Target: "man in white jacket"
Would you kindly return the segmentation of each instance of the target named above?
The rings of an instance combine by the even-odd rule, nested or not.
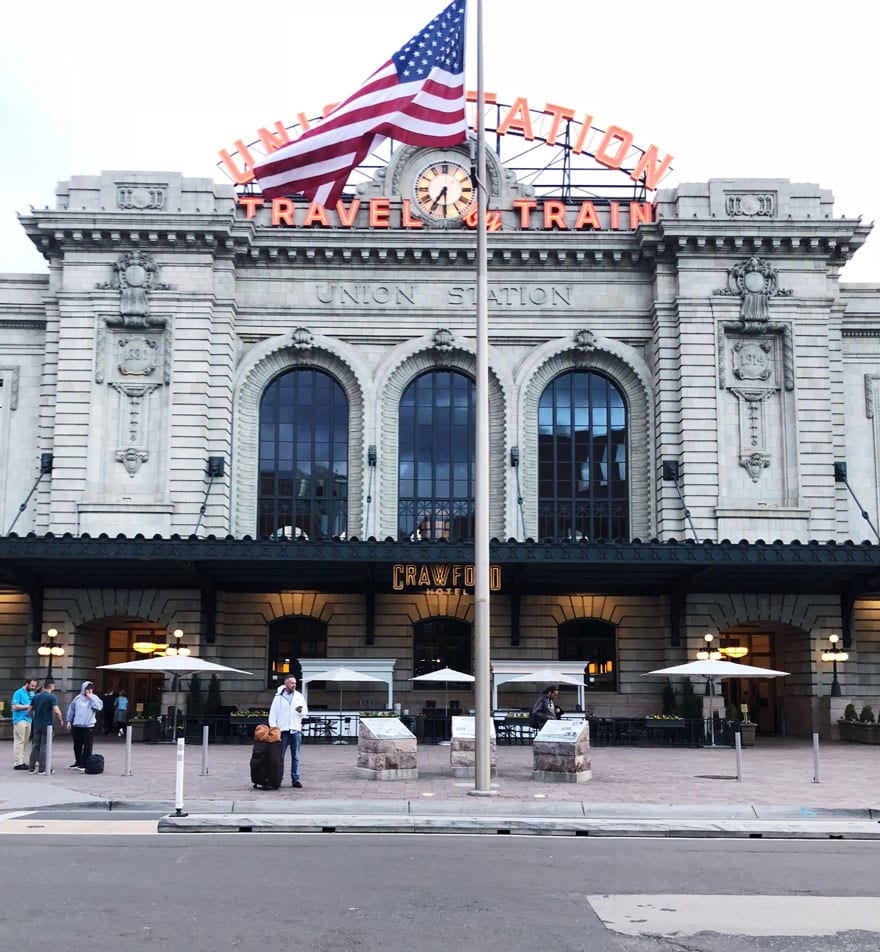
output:
[[[282,749],[282,776],[284,759],[289,746],[291,752],[291,779],[293,788],[301,788],[299,769],[299,753],[302,741],[302,719],[308,716],[308,709],[303,695],[296,690],[297,679],[291,676],[286,678],[283,686],[279,688],[272,702],[269,714],[269,727],[278,727],[281,733]]]

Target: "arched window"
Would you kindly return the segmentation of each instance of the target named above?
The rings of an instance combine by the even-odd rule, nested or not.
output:
[[[585,661],[585,683],[590,690],[601,691],[616,691],[618,666],[616,652],[615,627],[610,623],[593,619],[577,619],[558,625],[558,654],[560,661]]]
[[[538,410],[538,533],[540,538],[567,539],[629,539],[629,513],[627,411],[621,391],[608,379],[598,373],[575,371],[565,373],[554,379],[542,394]]]
[[[326,623],[314,618],[305,616],[293,616],[270,623],[269,632],[268,663],[268,687],[273,688],[283,683],[285,677],[292,674],[297,680],[298,689],[302,688],[302,673],[300,658],[325,658],[327,651]]]
[[[447,667],[470,674],[472,671],[471,626],[459,620],[445,617],[435,617],[414,624],[413,652],[414,666],[414,677]],[[415,681],[414,686],[438,689],[437,683]]]
[[[400,540],[473,539],[474,530],[475,431],[473,382],[459,371],[429,371],[415,379],[404,391],[399,406],[398,489],[398,531]]]
[[[309,369],[295,369],[280,375],[267,388],[260,403],[258,529],[259,537],[319,539],[345,535],[347,523],[348,435],[348,402],[342,387],[325,372]]]

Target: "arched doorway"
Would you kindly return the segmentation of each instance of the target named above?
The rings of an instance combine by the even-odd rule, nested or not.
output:
[[[744,704],[748,710],[749,719],[757,724],[759,734],[785,733],[785,714],[786,678],[728,678],[721,682],[725,705],[735,707],[739,716]],[[784,651],[787,634],[798,632],[793,627],[767,623],[744,623],[724,630],[719,635],[719,648],[726,660],[742,662],[751,666],[779,670],[784,668]]]
[[[165,678],[162,674],[145,675],[126,672],[101,670],[100,665],[124,663],[151,657],[154,652],[168,643],[168,629],[148,619],[120,616],[93,620],[77,628],[77,652],[79,664],[88,672],[84,677],[91,677],[108,713],[104,718],[104,729],[108,730],[113,701],[123,690],[127,693],[130,717],[154,717],[161,713],[162,694]],[[75,684],[71,688],[78,689],[79,685]]]

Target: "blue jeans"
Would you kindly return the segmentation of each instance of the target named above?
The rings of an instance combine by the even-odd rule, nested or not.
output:
[[[291,781],[295,782],[300,780],[299,771],[299,754],[302,741],[302,731],[296,731],[294,732],[286,731],[281,734],[282,750],[282,777],[284,768],[283,765],[288,748],[290,748],[292,757],[291,764]]]

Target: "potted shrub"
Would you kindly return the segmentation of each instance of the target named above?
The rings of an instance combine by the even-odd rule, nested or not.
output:
[[[850,703],[845,708],[843,718],[838,722],[841,740],[859,743],[880,743],[880,729],[877,725],[872,707],[868,704],[864,704],[857,716],[854,704]]]

